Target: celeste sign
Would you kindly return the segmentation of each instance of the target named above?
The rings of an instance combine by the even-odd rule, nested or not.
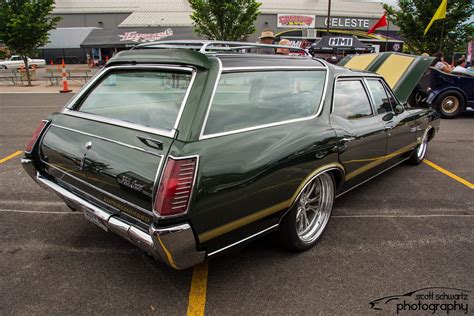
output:
[[[280,28],[314,28],[315,26],[315,15],[304,15],[284,14],[278,14],[277,17],[277,27]]]
[[[120,35],[117,35],[120,37],[120,41],[123,42],[125,41],[138,43],[149,42],[158,41],[164,38],[171,36],[173,36],[173,31],[169,28],[164,31],[155,33],[141,33],[133,31],[134,32],[126,32]]]
[[[352,18],[332,17],[334,18],[330,18],[330,27],[342,28],[349,29],[369,29],[370,23],[370,19],[356,18]],[[325,18],[324,21],[325,26],[327,26],[327,18]]]

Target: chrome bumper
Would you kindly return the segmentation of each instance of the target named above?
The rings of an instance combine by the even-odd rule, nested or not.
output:
[[[31,159],[22,159],[22,165],[29,175],[41,186],[54,192],[62,198],[68,205],[77,210],[87,211],[93,213],[100,223],[98,225],[119,235],[147,252],[154,257],[163,262],[176,269],[184,269],[195,265],[205,260],[205,252],[201,251],[197,251],[195,238],[191,227],[188,223],[162,228],[157,228],[152,225],[147,233],[146,232],[124,221],[118,217],[92,204],[86,200],[77,196],[60,186],[39,174]]]

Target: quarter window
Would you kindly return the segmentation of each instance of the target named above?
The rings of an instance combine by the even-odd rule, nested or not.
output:
[[[336,82],[336,87],[334,95],[334,108],[333,113],[336,115],[346,119],[357,119],[372,116],[373,112],[366,92],[362,83],[360,80],[342,80]]]
[[[367,84],[371,93],[375,108],[378,114],[382,114],[384,113],[391,112],[392,110],[391,106],[390,101],[386,93],[384,86],[380,80],[369,80],[368,79]]]
[[[173,128],[191,79],[191,73],[170,72],[165,70],[148,70],[113,70],[106,74],[82,100],[76,110],[89,113],[155,128],[169,130]]]
[[[325,71],[261,71],[259,72],[243,72],[222,74],[213,99],[204,131],[204,135],[233,131],[296,119],[308,117],[316,113],[320,104],[325,78]]]

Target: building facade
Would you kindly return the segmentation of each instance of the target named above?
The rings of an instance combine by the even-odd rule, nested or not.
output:
[[[69,36],[74,43],[68,42],[68,51],[60,52],[61,40],[56,36],[43,50],[46,59],[58,58],[51,49],[55,49],[56,55],[71,52],[74,47],[82,62],[89,53],[95,60],[110,57],[118,51],[128,48],[142,42],[162,40],[187,39],[199,39],[198,35],[194,32],[190,15],[192,11],[187,0],[152,0],[97,0],[88,2],[86,7],[83,0],[56,0],[53,16],[61,16],[58,28],[63,36]],[[303,41],[313,42],[326,34],[328,0],[295,0],[291,1],[277,0],[262,0],[261,12],[255,24],[257,31],[246,39],[254,43],[262,30],[270,30],[279,36],[287,38],[297,44]],[[392,25],[371,35],[367,35],[367,31],[383,14],[382,3],[351,0],[332,0],[329,24],[329,35],[346,35],[356,36],[363,42],[374,46],[376,51],[383,50],[401,50],[402,41],[397,37],[398,28]],[[88,32],[86,38],[81,36]]]

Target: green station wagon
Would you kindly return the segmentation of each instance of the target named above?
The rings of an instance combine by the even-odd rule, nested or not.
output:
[[[381,75],[334,66],[312,57],[267,55],[243,53],[242,43],[236,43],[236,50],[210,49],[211,41],[198,50],[177,45],[148,44],[118,54],[59,112],[42,121],[26,148],[22,165],[37,183],[57,193],[72,210],[83,212],[87,219],[103,229],[120,235],[156,258],[177,269],[187,268],[267,233],[276,232],[285,248],[295,251],[307,250],[318,241],[329,221],[335,198],[403,161],[419,164],[424,158],[428,143],[439,130],[438,116],[434,110],[409,108],[389,87]],[[414,69],[422,74],[421,60],[414,58]]]

